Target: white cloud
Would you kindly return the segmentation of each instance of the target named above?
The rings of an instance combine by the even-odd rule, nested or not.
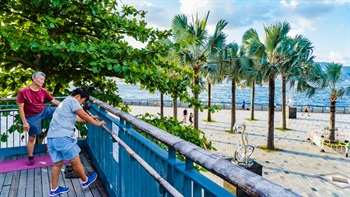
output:
[[[302,35],[304,32],[304,28],[299,25],[294,23],[290,23],[291,27],[291,29],[288,34],[288,36],[293,37],[295,37],[297,35]]]
[[[328,58],[329,58],[329,62],[333,62],[338,63],[346,64],[345,60],[342,54],[340,53],[334,52],[330,52]]]
[[[328,4],[343,4],[350,3],[350,1],[348,0],[324,0],[323,3]]]
[[[283,0],[281,1],[280,2],[280,3],[282,6],[294,8],[298,5],[298,2],[294,0],[290,1],[290,3],[286,2],[288,1]]]
[[[180,11],[184,14],[190,16],[197,14],[200,16],[205,14],[214,7],[213,3],[215,2],[206,0],[200,1],[195,1],[183,0],[179,0],[180,4]]]

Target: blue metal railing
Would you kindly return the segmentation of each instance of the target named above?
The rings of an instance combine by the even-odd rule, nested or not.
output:
[[[166,180],[185,196],[202,196],[203,193],[206,196],[235,196],[210,180],[192,168],[186,169],[186,164],[176,159],[174,150],[170,150],[170,154],[156,145],[152,142],[133,129],[131,125],[122,120],[118,120],[112,117],[103,110],[99,109],[94,105],[90,111],[94,114],[99,114],[100,118],[106,122],[108,127],[126,144],[138,155],[152,167],[162,178]],[[168,196],[167,189],[162,188],[158,182],[131,156],[129,152],[122,147],[107,133],[102,131],[102,127],[97,127],[90,125],[87,143],[95,162],[95,166],[99,166],[99,174],[103,174],[102,179],[109,183],[105,184],[110,186],[109,191],[116,196]]]
[[[97,105],[92,105],[91,112],[100,116],[100,119],[105,121],[108,127],[137,154],[147,162],[159,174],[181,193],[185,196],[233,196],[233,195],[192,168],[194,162],[230,183],[251,196],[299,196],[299,195],[241,167],[234,164],[191,143],[183,140],[136,118],[131,115],[117,109],[92,97],[90,99]],[[106,185],[111,186],[107,189],[114,196],[170,196],[142,167],[130,156],[128,152],[119,146],[117,142],[112,139],[111,136],[102,131],[102,128],[90,125],[87,143],[91,153],[93,161]],[[132,128],[137,128],[146,134],[151,136],[168,147],[167,151],[157,146]],[[176,153],[183,155],[186,159],[184,163],[175,158]]]
[[[80,141],[80,145],[87,147],[94,165],[110,196],[127,197],[142,196],[178,196],[171,193],[172,189],[176,189],[178,193],[186,197],[219,196],[234,196],[234,195],[201,174],[193,168],[193,164],[196,163],[241,190],[252,196],[299,196],[299,195],[241,167],[235,165],[219,156],[205,150],[155,127],[124,112],[116,109],[92,97],[90,98],[96,104],[92,106],[91,111],[94,115],[98,115],[100,119],[105,121],[113,134],[104,131],[102,127],[97,127],[92,125],[88,125],[88,135],[86,140]],[[4,147],[0,148],[0,156],[22,154],[26,154],[26,150],[25,145],[20,144],[19,147]],[[168,147],[168,150],[164,150],[133,129],[135,128],[151,136]],[[160,177],[155,176],[136,159],[134,153],[148,164]],[[183,162],[176,158],[175,154],[180,154],[187,159]],[[160,179],[165,180],[170,186],[164,187],[164,184],[160,184]],[[45,152],[44,146],[39,150],[35,146],[35,151]],[[9,137],[13,135],[23,135],[17,132],[13,132]],[[116,135],[124,143],[122,143],[112,136]],[[126,144],[130,148],[125,148],[122,144]]]

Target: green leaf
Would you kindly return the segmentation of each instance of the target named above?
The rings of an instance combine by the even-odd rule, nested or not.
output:
[[[115,65],[113,67],[114,71],[119,72],[120,72],[121,68],[120,64]]]
[[[1,136],[1,142],[7,142],[7,137],[8,137],[4,132]]]
[[[92,68],[93,73],[98,73],[99,72],[99,68],[98,70],[97,66],[96,66]]]
[[[16,51],[20,48],[21,44],[17,43],[12,45],[11,46],[12,50]]]

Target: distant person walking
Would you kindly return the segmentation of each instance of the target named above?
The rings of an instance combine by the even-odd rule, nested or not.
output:
[[[243,100],[242,105],[242,109],[245,109],[245,104],[246,104],[245,100]]]
[[[183,111],[183,122],[186,123],[188,112],[187,113],[187,108],[185,107]]]
[[[309,111],[309,106],[307,104],[304,109],[304,112],[302,114],[303,117],[304,113],[305,113],[309,114],[307,115],[310,116]]]
[[[193,118],[194,116],[192,112],[191,111],[189,118],[190,126],[194,125],[193,124]]]

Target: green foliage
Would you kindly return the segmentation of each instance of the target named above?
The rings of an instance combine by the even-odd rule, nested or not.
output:
[[[6,142],[7,140],[8,135],[6,135],[5,131],[3,134],[2,132],[1,138],[1,142]]]
[[[188,141],[198,146],[206,149],[207,150],[215,150],[216,152],[216,148],[212,146],[212,144],[205,136],[203,131],[193,128],[195,127],[189,126],[184,126],[182,125],[182,121],[178,121],[178,120],[172,117],[166,117],[156,116],[147,113],[144,115],[138,115],[137,117],[157,127],[175,136],[179,137],[184,140]],[[156,140],[152,137],[145,134],[145,133],[141,133],[162,148],[166,150],[169,149],[165,145]],[[184,160],[183,156],[179,155],[176,156],[181,160]],[[197,165],[195,169],[200,169]]]
[[[49,1],[5,0],[0,3],[0,36],[1,40],[0,45],[0,85],[0,97],[14,96],[18,90],[29,83],[33,71],[40,70],[47,74],[45,86],[53,95],[65,95],[70,82],[73,86],[96,87],[95,96],[116,106],[121,102],[116,86],[110,81],[110,77],[124,78],[127,83],[138,83],[150,89],[161,87],[168,90],[166,85],[169,78],[168,72],[164,72],[162,68],[169,68],[173,66],[162,59],[167,53],[168,46],[160,44],[159,40],[166,38],[170,35],[170,31],[161,31],[152,28],[146,27],[147,23],[143,19],[146,12],[123,4],[116,0],[104,1],[70,1],[63,0]],[[146,48],[142,49],[133,48],[124,38],[131,37],[139,42],[148,44]]]

